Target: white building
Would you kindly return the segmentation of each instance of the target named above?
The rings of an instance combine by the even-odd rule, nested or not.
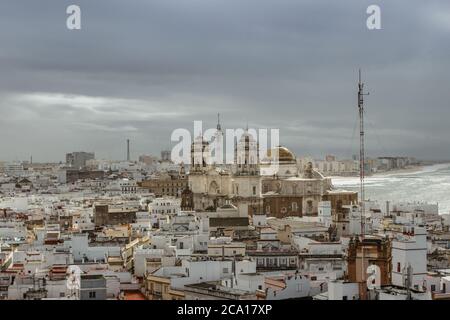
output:
[[[323,225],[329,228],[332,222],[331,207],[331,202],[329,201],[320,201],[318,205],[318,220],[319,222],[325,224]]]
[[[427,233],[424,227],[411,227],[405,226],[402,233],[397,233],[392,243],[392,283],[397,286],[404,287],[407,282],[408,272],[408,267],[412,268],[409,272],[411,279],[409,279],[411,287],[417,289],[422,289],[424,285],[424,279],[427,274]]]
[[[358,283],[346,282],[342,280],[333,280],[328,282],[328,300],[359,300],[359,287]]]

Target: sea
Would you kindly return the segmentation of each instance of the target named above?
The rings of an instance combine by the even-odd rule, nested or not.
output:
[[[438,164],[427,166],[420,168],[416,171],[400,171],[383,174],[379,173],[365,178],[365,198],[368,200],[399,202],[418,202],[437,203],[439,207],[439,214],[450,214],[450,163],[446,164]],[[336,188],[355,191],[359,191],[360,182],[359,177],[331,177],[333,184]]]

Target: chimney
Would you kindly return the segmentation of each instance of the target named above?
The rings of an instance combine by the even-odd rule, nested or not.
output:
[[[127,160],[129,163],[130,159],[130,141],[131,140],[127,139]]]

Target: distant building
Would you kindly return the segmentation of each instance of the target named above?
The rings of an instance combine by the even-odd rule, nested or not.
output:
[[[180,173],[172,174],[166,173],[162,174],[158,177],[153,179],[145,180],[139,183],[139,186],[145,189],[147,189],[157,197],[169,196],[180,197],[182,193],[188,186],[188,179],[184,172],[183,168]]]
[[[327,155],[324,160],[314,160],[313,166],[321,173],[326,176],[353,176],[358,174],[359,170],[359,161],[355,160],[347,160],[349,159],[338,160],[335,156]]]
[[[164,161],[171,161],[171,151],[167,150],[163,150],[162,152],[161,150],[161,160]]]
[[[83,168],[86,166],[86,161],[95,159],[95,155],[94,153],[82,152],[74,152],[66,154],[66,164],[71,167],[74,168],[78,169]]]
[[[157,163],[157,158],[153,156],[149,155],[141,155],[140,157],[139,155],[138,161],[147,165],[153,165]]]
[[[73,183],[79,180],[88,180],[103,179],[105,175],[104,171],[94,170],[96,171],[80,170],[73,170],[69,169],[67,170],[62,170],[58,172],[58,181],[61,183]]]
[[[133,223],[136,219],[136,213],[139,209],[135,207],[120,206],[100,205],[95,205],[94,210],[94,220],[95,226],[116,225]]]
[[[22,163],[14,162],[10,163],[5,163],[3,166],[3,170],[6,174],[10,176],[19,177],[24,176],[26,172],[25,171]]]

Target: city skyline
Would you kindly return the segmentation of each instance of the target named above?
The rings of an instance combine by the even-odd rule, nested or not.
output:
[[[139,162],[139,158],[142,157],[149,156],[160,160],[164,160],[161,155],[165,152],[171,153],[171,149],[163,149],[153,152],[146,152],[144,151],[140,153],[134,152],[130,146],[130,160],[127,159],[127,155],[126,144],[124,150],[124,156],[120,158],[109,158],[102,156],[97,156],[97,152],[94,150],[72,150],[71,152],[67,152],[61,155],[60,159],[55,159],[48,161],[40,161],[40,159],[36,159],[32,154],[27,158],[18,158],[7,160],[0,158],[0,163],[55,163],[53,164],[61,163],[67,163],[67,155],[73,153],[92,153],[95,160],[101,160],[117,162],[124,161],[135,162]],[[429,159],[431,158],[423,159],[407,155],[385,154],[379,154],[366,157],[366,160],[381,158],[412,158],[420,161],[434,163],[445,163],[450,161],[447,159]],[[358,156],[356,153],[345,156],[337,156],[331,153],[326,153],[314,157],[310,155],[301,155],[300,158],[309,158],[318,160],[322,160],[331,157],[336,158],[336,160],[351,160],[358,161]],[[279,146],[285,147],[285,146],[279,143]],[[270,152],[270,148],[266,151]],[[128,139],[125,140],[125,144],[128,140]]]

